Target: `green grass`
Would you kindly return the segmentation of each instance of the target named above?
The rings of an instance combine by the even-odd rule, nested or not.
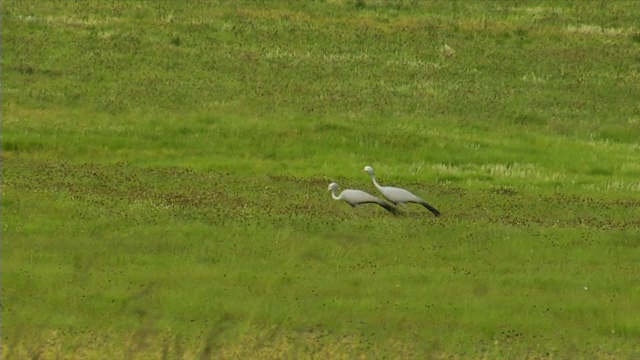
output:
[[[161,1],[11,2],[3,3],[2,192],[2,358],[9,358],[533,358],[633,358],[639,356],[640,190],[640,69],[639,12],[634,1],[545,1],[507,2],[419,1],[191,2],[186,6]],[[360,171],[365,164],[375,166],[380,182],[414,190],[444,213],[439,219],[411,204],[396,218],[377,207],[352,208],[332,200],[326,188],[331,181],[377,194],[367,175]]]

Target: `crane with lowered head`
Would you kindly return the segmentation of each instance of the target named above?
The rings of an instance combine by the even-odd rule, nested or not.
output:
[[[353,207],[363,204],[372,203],[377,204],[381,206],[386,210],[395,215],[399,214],[400,212],[397,208],[387,203],[383,200],[368,193],[360,190],[350,189],[346,189],[342,191],[339,195],[336,195],[336,191],[339,189],[339,185],[333,181],[328,187],[328,191],[330,191],[333,199],[345,201],[345,202]]]

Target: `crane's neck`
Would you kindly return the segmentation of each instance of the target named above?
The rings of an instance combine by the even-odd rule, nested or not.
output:
[[[332,198],[336,200],[341,200],[341,195],[336,196],[335,189],[332,189],[331,192]]]
[[[376,179],[374,174],[370,174],[372,180],[374,185],[377,189],[380,189],[381,187],[376,180]]]

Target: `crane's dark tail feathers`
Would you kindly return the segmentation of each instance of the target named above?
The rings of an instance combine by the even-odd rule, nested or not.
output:
[[[420,204],[422,205],[430,211],[436,216],[440,216],[441,214],[437,209],[425,202],[421,202]]]
[[[402,214],[402,212],[394,206],[387,203],[381,203],[380,205],[390,212],[394,215],[398,215]]]

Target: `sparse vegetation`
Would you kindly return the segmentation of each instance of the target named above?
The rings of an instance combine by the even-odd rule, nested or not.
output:
[[[2,164],[2,358],[407,358],[628,359],[640,356],[640,286],[637,280],[640,269],[640,78],[639,8],[634,1],[549,1],[497,2],[360,0],[240,2],[100,1],[3,1]],[[444,213],[438,218],[410,204],[398,218],[377,207],[355,208],[333,201],[326,190],[331,181],[377,194],[361,167],[373,164],[380,182],[413,190]]]

